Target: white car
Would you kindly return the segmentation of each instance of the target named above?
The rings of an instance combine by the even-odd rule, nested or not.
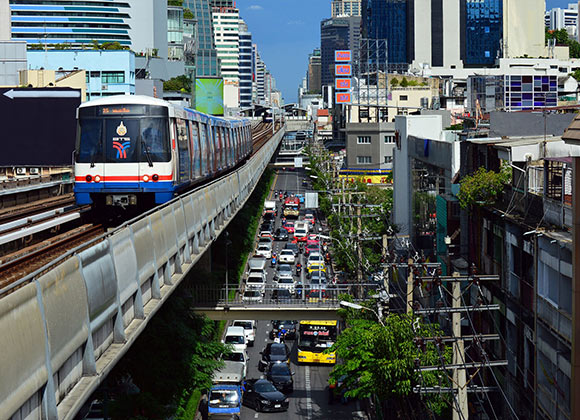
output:
[[[295,256],[293,251],[289,249],[284,249],[280,252],[279,257],[279,262],[281,263],[294,264],[295,262]]]
[[[254,345],[255,339],[256,325],[256,321],[250,320],[234,320],[232,326],[239,326],[244,328],[246,339],[248,346],[252,347]]]
[[[280,277],[277,281],[276,283],[276,287],[280,289],[286,289],[292,294],[296,293],[295,292],[295,282],[293,278],[287,277]]]
[[[311,252],[311,255],[309,255],[306,266],[309,267],[312,265],[320,264],[323,265],[325,264],[325,260],[323,256],[317,253],[313,255]]]
[[[289,264],[279,264],[274,275],[274,282],[277,282],[279,278],[281,278],[285,277],[293,279],[293,275],[292,268]]]
[[[241,365],[243,369],[243,377],[246,378],[247,372],[247,366],[249,358],[248,357],[246,351],[233,351],[227,355],[223,354],[221,357],[222,360],[227,361]]]
[[[251,289],[247,289],[244,293],[242,297],[243,304],[244,303],[262,303],[263,299],[263,295],[262,294],[259,290]]]
[[[260,255],[268,259],[272,258],[272,248],[271,244],[270,244],[263,243],[259,244],[257,249],[256,252],[257,255]]]
[[[246,281],[246,290],[256,290],[263,294],[265,293],[266,281],[266,277],[264,272],[251,272]]]
[[[227,328],[223,343],[232,345],[234,351],[247,351],[247,344],[243,327],[231,326]]]

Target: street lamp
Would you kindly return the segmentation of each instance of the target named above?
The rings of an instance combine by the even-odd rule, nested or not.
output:
[[[339,304],[342,307],[349,308],[357,310],[370,310],[377,318],[379,322],[383,328],[385,326],[382,319],[382,313],[381,315],[371,308],[366,307],[358,304],[346,301],[340,301]]]

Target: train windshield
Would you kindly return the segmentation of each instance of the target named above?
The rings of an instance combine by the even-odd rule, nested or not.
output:
[[[79,124],[79,143],[77,147],[77,163],[104,163],[157,162],[166,162],[170,160],[171,150],[168,138],[168,123],[166,118],[138,117],[125,118],[120,116],[86,118],[80,117]]]

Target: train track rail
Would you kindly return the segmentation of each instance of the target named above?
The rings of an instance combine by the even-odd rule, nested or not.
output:
[[[14,282],[39,269],[68,251],[77,247],[103,234],[105,231],[104,227],[100,225],[91,225],[87,224],[66,232],[47,240],[5,256],[0,261],[0,298],[2,295],[2,290]]]
[[[3,224],[33,216],[39,213],[55,209],[74,205],[75,201],[73,192],[59,196],[48,198],[21,205],[2,209],[0,209],[0,224]]]

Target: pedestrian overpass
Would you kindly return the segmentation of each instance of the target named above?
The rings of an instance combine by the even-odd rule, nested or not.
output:
[[[135,341],[156,313],[246,202],[279,145],[284,133],[282,128],[241,167],[216,180],[151,211],[70,252],[0,291],[0,419],[41,419],[45,420],[73,419],[82,406]]]

